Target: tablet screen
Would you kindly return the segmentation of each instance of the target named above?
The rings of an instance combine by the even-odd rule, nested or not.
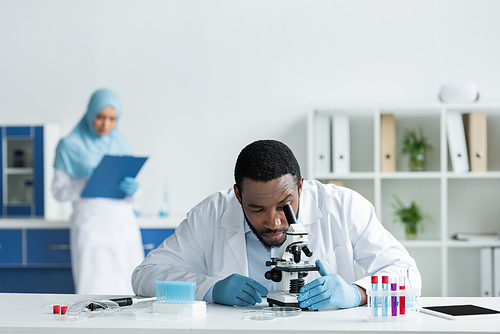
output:
[[[475,305],[452,305],[448,306],[434,306],[422,307],[422,308],[446,314],[452,316],[460,316],[479,315],[496,314],[500,314],[500,312],[495,310],[477,306]]]

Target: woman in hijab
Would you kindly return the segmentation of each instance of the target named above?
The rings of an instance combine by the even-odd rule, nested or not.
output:
[[[144,258],[141,234],[133,212],[132,197],[139,185],[134,178],[126,177],[120,183],[119,187],[126,195],[125,199],[93,198],[82,198],[80,195],[93,171],[97,167],[104,155],[131,155],[131,148],[127,140],[121,135],[116,126],[122,114],[121,102],[112,90],[102,89],[95,92],[90,99],[87,111],[73,131],[66,137],[61,139],[56,150],[55,166],[55,176],[52,187],[53,195],[60,201],[73,201],[73,212],[70,223],[70,243],[72,262],[72,271],[77,294],[133,294],[131,283],[131,275],[134,269]]]

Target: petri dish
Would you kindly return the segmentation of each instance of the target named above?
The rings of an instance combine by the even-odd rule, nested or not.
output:
[[[244,320],[263,321],[276,319],[276,315],[275,312],[271,312],[262,310],[255,310],[253,311],[246,311],[242,312],[242,316]]]
[[[298,316],[300,315],[302,311],[300,308],[292,307],[268,307],[261,310],[263,311],[276,313],[276,317],[293,317]]]

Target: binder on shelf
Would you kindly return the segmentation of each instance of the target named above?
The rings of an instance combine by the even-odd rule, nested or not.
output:
[[[464,172],[469,171],[469,166],[465,136],[463,122],[461,114],[459,111],[449,111],[447,117],[447,126],[448,142],[450,155],[452,166],[453,171],[458,172]]]
[[[475,172],[487,172],[487,127],[486,114],[483,112],[474,112],[472,113],[464,114],[463,117],[466,141],[468,152],[470,171]]]
[[[500,236],[499,234],[495,232],[479,233],[465,233],[459,232],[453,235],[453,239],[457,240],[466,241],[479,241],[483,242],[496,241],[500,240]]]
[[[333,171],[335,173],[348,173],[350,170],[350,128],[349,119],[347,115],[342,113],[334,113],[332,121],[332,135],[333,141],[332,145]]]
[[[494,292],[493,296],[496,297],[500,297],[500,247],[497,247],[493,248],[493,273],[494,281],[493,286]]]
[[[344,184],[343,180],[335,180],[331,179],[326,181],[326,184],[334,184],[334,185],[343,187],[344,185]]]
[[[315,118],[315,168],[317,174],[324,174],[331,173],[332,169],[331,166],[331,150],[332,152],[331,143],[331,116],[327,114],[316,113]]]
[[[493,249],[490,247],[480,248],[480,276],[481,284],[480,282],[481,296],[484,297],[489,297],[493,296],[493,272],[492,268],[493,262]]]
[[[396,143],[395,122],[393,114],[382,114],[381,117],[381,172],[396,172],[396,161],[395,157],[396,151]]]

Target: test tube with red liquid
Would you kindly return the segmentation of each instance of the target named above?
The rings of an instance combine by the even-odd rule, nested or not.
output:
[[[401,296],[400,297],[400,303],[399,301],[400,309],[400,315],[405,315],[405,296],[403,295]],[[405,290],[405,278],[404,276],[400,276],[399,279],[399,290]]]

